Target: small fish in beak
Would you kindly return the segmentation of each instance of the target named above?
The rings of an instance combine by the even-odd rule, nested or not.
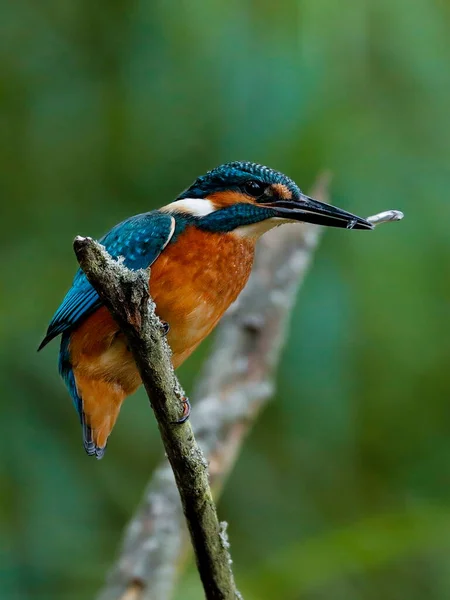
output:
[[[385,211],[366,218],[366,220],[374,226],[385,223],[389,222],[393,222],[403,220],[404,216],[403,212],[396,210],[388,210],[390,211]]]
[[[282,218],[326,226],[350,229],[356,229],[371,230],[380,224],[401,220],[404,216],[402,212],[397,210],[391,210],[378,213],[365,219],[341,209],[301,194],[298,199],[281,199],[268,205],[274,209],[277,216]]]

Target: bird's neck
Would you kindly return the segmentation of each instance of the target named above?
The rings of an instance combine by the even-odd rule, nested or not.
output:
[[[187,202],[183,200],[169,205],[172,213],[176,218],[177,226],[176,233],[182,231],[187,225],[193,225],[202,231],[213,233],[234,233],[240,237],[257,238],[265,232],[279,224],[279,219],[273,218],[271,209],[244,203],[239,204],[235,204],[218,209],[214,209],[211,204],[211,211],[204,210],[207,200],[202,200],[203,215],[199,213],[195,214],[193,211],[183,210],[179,208],[189,208],[186,206],[177,206],[182,202]]]
[[[214,232],[231,232],[241,228],[251,226],[269,220],[273,213],[270,209],[266,209],[249,204],[241,203],[243,204],[235,204],[222,208],[202,217],[199,222],[198,226],[203,229]]]

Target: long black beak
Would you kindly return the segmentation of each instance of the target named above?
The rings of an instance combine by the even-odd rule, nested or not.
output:
[[[374,229],[374,226],[366,220],[341,209],[335,207],[326,203],[315,200],[305,195],[301,194],[299,199],[285,200],[279,200],[268,205],[274,209],[277,217],[333,227],[352,229],[364,229],[369,230]]]

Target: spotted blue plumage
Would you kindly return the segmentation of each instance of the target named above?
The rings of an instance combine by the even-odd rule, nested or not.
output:
[[[241,186],[250,180],[262,182],[268,184],[283,184],[291,191],[294,198],[298,198],[300,194],[300,190],[294,181],[282,173],[263,165],[251,162],[239,161],[235,161],[218,166],[196,179],[193,184],[182,193],[178,198],[202,198],[213,192],[227,190],[239,190]]]
[[[109,254],[115,258],[123,256],[125,265],[131,269],[147,268],[154,262],[164,248],[173,232],[173,217],[169,214],[158,211],[154,211],[134,216],[117,225],[99,240],[105,247]],[[101,301],[97,293],[88,281],[83,271],[79,269],[74,278],[72,285],[52,319],[46,335],[39,348],[40,349],[55,337],[73,328],[101,306]]]

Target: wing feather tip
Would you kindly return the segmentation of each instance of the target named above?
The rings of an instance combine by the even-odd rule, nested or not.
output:
[[[37,350],[39,352],[51,341],[55,338],[57,334],[54,334],[53,332],[51,333],[47,333],[46,335],[41,342]]]

